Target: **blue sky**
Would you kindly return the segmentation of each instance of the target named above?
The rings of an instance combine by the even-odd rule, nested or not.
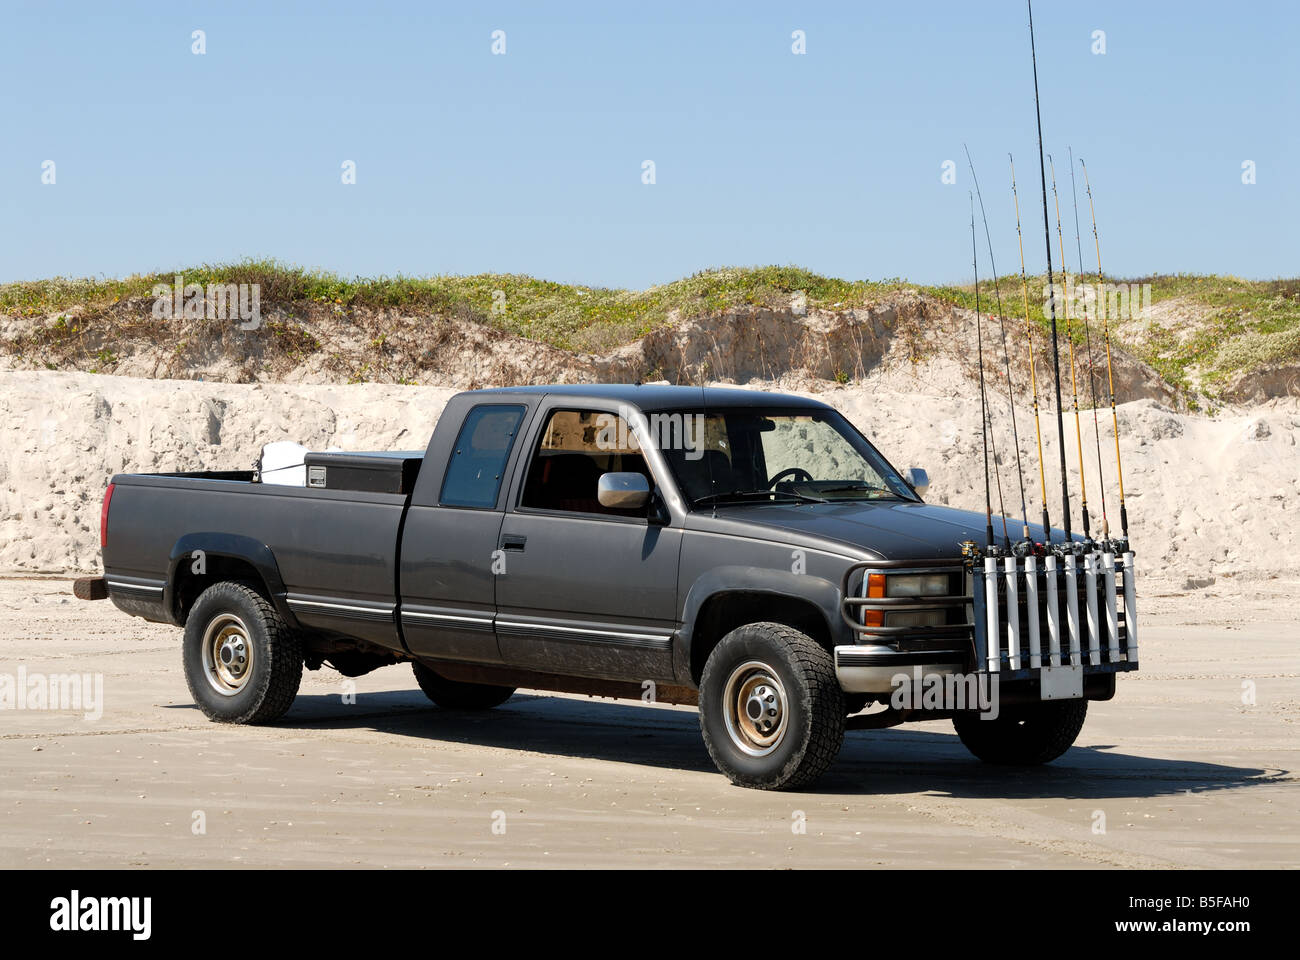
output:
[[[970,277],[968,142],[983,188],[1001,273],[1018,268],[1006,153],[1016,157],[1031,272],[1044,264],[1029,52],[1024,2],[695,3],[368,3],[4,3],[5,55],[0,61],[0,281],[63,275],[119,275],[262,255],[351,275],[519,272],[567,282],[640,288],[720,265],[795,264],[838,277],[942,282]],[[1087,160],[1097,204],[1107,273],[1218,272],[1257,278],[1300,274],[1296,226],[1300,215],[1300,11],[1296,3],[1040,2],[1035,7],[1045,142],[1068,192],[1067,146]],[[506,33],[506,55],[491,54],[493,30]],[[805,31],[807,54],[791,53],[793,30]],[[340,183],[344,160],[356,162],[356,184]],[[957,163],[957,183],[941,183],[943,161]],[[190,52],[195,29],[206,31],[206,54]],[[1106,32],[1106,54],[1093,54],[1093,30]],[[1246,159],[1256,163],[1256,184],[1240,182]],[[656,184],[641,183],[645,159],[655,162]],[[40,182],[45,160],[55,160],[55,184]]]

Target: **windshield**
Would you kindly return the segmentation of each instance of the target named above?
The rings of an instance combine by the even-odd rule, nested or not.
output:
[[[838,413],[828,410],[786,410],[759,408],[680,411],[659,417],[671,418],[680,427],[669,434],[681,442],[659,444],[685,496],[694,505],[772,501],[783,502],[832,502],[874,500],[917,500],[910,487],[871,445]]]

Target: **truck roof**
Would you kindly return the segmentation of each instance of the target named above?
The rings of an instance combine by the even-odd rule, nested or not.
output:
[[[620,402],[645,411],[699,408],[703,405],[709,408],[763,407],[771,408],[796,407],[831,409],[826,404],[804,397],[746,389],[655,384],[651,385],[623,384],[561,384],[536,386],[496,388],[470,391],[474,396],[503,395],[536,397],[547,396],[572,398],[576,401],[596,399]]]

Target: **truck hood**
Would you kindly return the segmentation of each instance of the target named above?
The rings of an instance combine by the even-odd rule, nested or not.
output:
[[[848,544],[887,560],[943,559],[960,557],[962,541],[970,540],[983,547],[986,538],[984,513],[922,503],[892,501],[826,503],[822,504],[755,504],[719,506],[714,517],[704,513],[713,529],[734,534],[764,536],[753,528],[763,528],[778,537],[783,533]],[[1020,539],[1022,522],[1007,518],[1007,528],[1013,542]],[[1044,540],[1043,526],[1030,524],[1031,537],[1037,541]],[[994,533],[1000,544],[1003,536],[1001,517],[994,516]],[[1063,532],[1053,529],[1053,539],[1063,539]]]

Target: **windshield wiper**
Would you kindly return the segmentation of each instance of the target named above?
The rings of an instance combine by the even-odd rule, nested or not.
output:
[[[880,495],[876,498],[904,499],[889,489],[862,482],[853,482],[827,487],[819,487],[818,491],[822,493],[855,492],[868,492]]]
[[[735,502],[742,502],[757,499],[788,498],[797,502],[816,503],[825,503],[830,502],[824,499],[790,491],[754,490],[756,491],[733,491],[707,495],[693,500],[692,505],[724,503],[728,501]]]

